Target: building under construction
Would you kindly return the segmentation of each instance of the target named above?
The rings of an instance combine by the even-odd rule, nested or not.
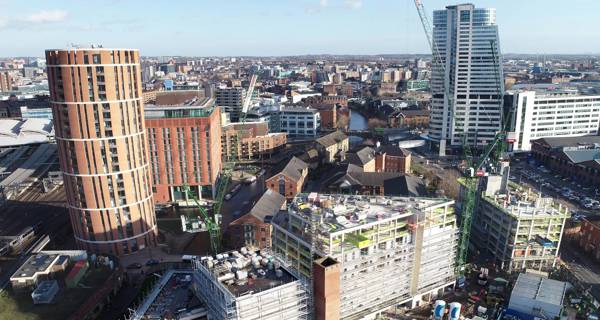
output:
[[[193,262],[194,270],[194,290],[199,298],[206,304],[208,311],[208,319],[240,320],[249,319],[306,319],[310,318],[309,299],[305,284],[301,282],[283,266],[267,251],[250,251],[243,247],[239,252],[235,251],[202,258]]]
[[[491,254],[496,263],[500,268],[510,271],[518,271],[526,268],[540,270],[545,270],[553,268],[557,261],[560,244],[565,221],[569,216],[568,209],[550,198],[542,196],[514,183],[507,183],[507,177],[489,176],[485,178],[485,188],[479,193],[471,231],[471,243],[478,248]]]
[[[314,301],[315,319],[353,319],[372,315],[397,304],[405,304],[410,307],[418,306],[423,301],[429,301],[455,282],[454,268],[457,243],[457,226],[452,201],[445,199],[390,197],[376,196],[327,195],[313,193],[299,195],[291,201],[288,210],[278,213],[273,220],[273,252],[301,279],[305,279]]]

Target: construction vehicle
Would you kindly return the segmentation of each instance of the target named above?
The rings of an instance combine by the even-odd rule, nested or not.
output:
[[[206,206],[199,203],[198,199],[194,196],[190,196],[190,190],[189,186],[185,185],[184,190],[187,199],[193,200],[195,205],[200,213],[198,217],[188,217],[184,215],[181,216],[182,222],[182,228],[184,232],[209,232],[211,247],[211,251],[215,254],[220,253],[221,239],[221,209],[230,185],[232,174],[237,161],[237,156],[235,153],[230,162],[223,165],[219,179],[216,195],[214,199],[212,208],[213,214],[209,215],[205,208]],[[245,123],[248,110],[256,82],[257,76],[253,73],[249,85],[240,114],[239,123]],[[238,142],[241,141],[240,136],[241,132],[238,132]]]
[[[507,160],[506,153],[507,143],[515,142],[507,132],[508,126],[510,122],[510,114],[502,114],[501,123],[502,121],[501,130],[497,132],[493,140],[487,144],[483,151],[477,158],[474,157],[470,146],[467,142],[467,132],[463,136],[463,150],[465,159],[467,163],[465,173],[465,177],[461,179],[465,191],[463,194],[460,224],[460,236],[455,269],[458,276],[457,282],[460,288],[465,282],[466,262],[469,245],[470,234],[472,218],[476,205],[477,194],[481,186],[480,178],[487,174],[484,169],[485,164],[494,168],[498,168],[498,162]],[[433,59],[432,67],[439,67],[446,75],[445,68],[445,61],[440,55],[437,45],[433,39],[433,29],[421,0],[413,0],[416,7],[433,55]],[[499,104],[501,111],[503,108],[503,94],[500,83],[500,73],[498,69],[494,67]],[[496,41],[491,41],[490,44],[494,60],[494,65],[497,65],[499,55]],[[451,112],[452,108],[452,99],[449,92],[449,88],[444,85],[444,92],[447,99],[448,108],[444,107]],[[446,133],[444,125],[442,131],[443,139]]]

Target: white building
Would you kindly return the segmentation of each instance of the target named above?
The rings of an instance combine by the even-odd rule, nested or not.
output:
[[[548,137],[567,137],[587,135],[596,135],[600,127],[600,95],[585,95],[576,90],[567,90],[563,89],[557,90],[537,88],[537,90],[523,90],[509,91],[506,98],[515,112],[512,121],[512,129],[515,133],[514,151],[531,151],[531,140]]]
[[[317,135],[321,124],[319,111],[311,108],[297,107],[285,107],[280,109],[280,113],[281,132],[286,132],[290,136],[315,136]]]
[[[554,319],[559,318],[562,314],[562,308],[568,287],[567,283],[551,279],[540,275],[528,273],[520,273],[512,291],[509,304],[508,309],[520,312],[537,318],[550,319]]]
[[[326,313],[341,319],[373,319],[378,312],[397,305],[415,307],[426,303],[442,294],[445,288],[453,286],[455,282],[454,271],[458,233],[453,201],[441,198],[412,198],[376,196],[330,195],[312,193],[299,195],[290,203],[287,211],[280,211],[273,219],[272,247],[278,258],[285,262],[298,277],[314,284],[313,290],[316,312],[326,309]],[[324,267],[338,265],[336,272],[319,271],[322,259],[328,260]],[[327,298],[322,298],[323,288],[327,288]]]
[[[193,272],[194,283],[193,288],[196,294],[207,307],[208,319],[250,320],[255,319],[287,319],[301,320],[308,319],[310,315],[308,304],[309,298],[304,284],[291,274],[278,262],[274,260],[272,256],[265,252],[252,252],[242,248],[240,252],[236,251],[216,255],[216,257],[203,257],[199,260],[193,261],[194,273]]]
[[[439,143],[440,154],[444,154],[447,146],[461,147],[465,134],[467,138],[467,143],[471,145],[485,145],[492,140],[501,127],[501,96],[504,92],[498,32],[495,9],[476,8],[471,4],[460,4],[462,5],[449,6],[444,10],[433,11],[433,36],[434,44],[446,68],[437,62],[432,64],[432,108],[430,116],[430,137]]]

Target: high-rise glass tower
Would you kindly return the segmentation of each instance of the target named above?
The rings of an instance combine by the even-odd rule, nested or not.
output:
[[[93,252],[119,255],[131,253],[156,244],[157,230],[150,172],[141,87],[141,70],[138,50],[93,48],[77,49],[47,50],[46,55],[52,109],[60,162],[75,239],[79,247]]]
[[[434,51],[438,51],[442,63],[433,63],[431,88],[433,96],[430,117],[430,137],[439,143],[440,154],[444,154],[447,147],[460,147],[464,142],[472,146],[482,146],[492,141],[496,133],[501,129],[502,115],[501,97],[504,91],[498,31],[495,9],[476,8],[471,4],[450,5],[444,10],[433,11],[433,33]]]

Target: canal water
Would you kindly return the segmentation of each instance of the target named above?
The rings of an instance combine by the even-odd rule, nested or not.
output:
[[[357,111],[350,110],[350,116],[349,129],[352,130],[364,130],[368,129],[368,120],[361,114]],[[358,136],[354,136],[350,135],[349,140],[351,144],[360,144],[364,139]]]

